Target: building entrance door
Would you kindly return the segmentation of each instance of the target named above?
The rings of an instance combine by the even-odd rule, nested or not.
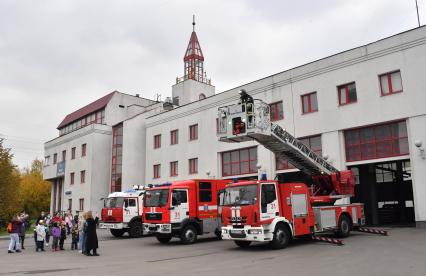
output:
[[[361,202],[365,204],[365,211],[367,223],[375,225],[380,224],[410,224],[415,223],[413,194],[411,176],[410,160],[399,160],[385,163],[375,163],[359,165],[351,167],[356,179],[355,192],[355,196],[352,201],[355,202]]]

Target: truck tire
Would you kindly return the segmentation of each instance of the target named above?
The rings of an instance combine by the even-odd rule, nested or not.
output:
[[[183,228],[183,229],[180,236],[180,239],[183,244],[191,244],[196,242],[197,238],[197,232],[194,226],[190,225],[188,225]]]
[[[275,230],[273,234],[273,239],[270,243],[271,248],[276,249],[283,249],[287,247],[290,241],[290,234],[287,227],[280,223],[275,228]]]
[[[234,240],[234,243],[238,246],[242,248],[246,248],[250,246],[251,242],[252,241],[250,241]]]
[[[172,236],[170,235],[157,235],[156,237],[159,242],[163,244],[165,244],[169,242],[172,238]]]
[[[136,220],[131,223],[129,232],[129,236],[133,238],[138,238],[142,236],[143,234],[143,226],[141,221]]]
[[[342,238],[348,237],[350,233],[351,229],[351,221],[348,215],[343,214],[343,215],[340,216],[338,224],[338,231],[336,232],[336,236]]]
[[[115,237],[119,237],[123,236],[123,235],[125,232],[125,230],[123,229],[110,229],[111,234]]]

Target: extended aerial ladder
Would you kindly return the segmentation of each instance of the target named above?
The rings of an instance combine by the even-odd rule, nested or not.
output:
[[[353,196],[354,192],[354,178],[352,172],[349,170],[340,171],[280,126],[270,121],[270,109],[268,104],[260,100],[254,99],[243,90],[241,90],[239,103],[218,108],[218,135],[220,141],[234,143],[254,140],[273,152],[279,161],[283,161],[287,160],[297,168],[309,176],[313,178],[312,195],[312,203],[329,203],[341,198]]]

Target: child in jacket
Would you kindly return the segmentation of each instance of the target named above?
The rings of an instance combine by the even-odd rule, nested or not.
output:
[[[61,233],[60,237],[59,246],[60,250],[64,250],[64,242],[66,239],[67,232],[65,223],[63,221],[61,224]]]
[[[58,222],[54,222],[51,230],[53,239],[52,244],[52,251],[58,251],[58,246],[59,240],[61,236],[61,230]]]
[[[44,246],[46,234],[46,228],[43,220],[40,220],[35,230],[36,232],[36,241],[37,239],[36,248],[36,252],[40,251],[38,250],[45,251]]]

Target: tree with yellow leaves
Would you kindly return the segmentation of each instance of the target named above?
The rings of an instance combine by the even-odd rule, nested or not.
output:
[[[12,217],[18,213],[20,208],[20,204],[18,196],[18,192],[20,183],[19,171],[17,170],[15,166],[12,162],[13,155],[10,153],[10,149],[3,146],[4,139],[0,139],[0,228],[2,228],[9,222]]]
[[[35,159],[32,163],[30,168],[25,168],[21,175],[20,190],[19,188],[20,202],[23,210],[24,210],[33,218],[37,217],[42,211],[48,212],[50,204],[50,182],[43,180],[42,169],[43,171],[43,163],[41,160]]]

